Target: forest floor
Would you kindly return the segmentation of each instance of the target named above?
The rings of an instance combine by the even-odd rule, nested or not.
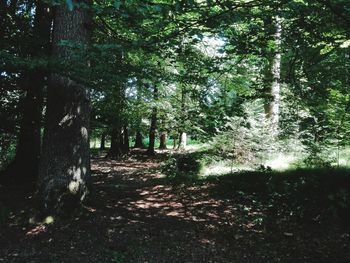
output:
[[[20,198],[21,189],[17,188],[18,196],[6,195],[6,189],[0,188],[1,195],[10,212],[9,217],[0,227],[0,262],[168,262],[350,262],[350,244],[349,233],[339,224],[314,220],[306,221],[291,219],[275,211],[279,208],[270,207],[267,201],[269,197],[257,192],[244,193],[230,189],[230,180],[203,180],[195,182],[171,182],[160,171],[162,156],[150,159],[139,154],[121,161],[100,158],[92,160],[93,186],[88,202],[80,216],[69,219],[56,219],[50,224],[30,223],[31,209],[31,194],[26,194],[25,198]]]

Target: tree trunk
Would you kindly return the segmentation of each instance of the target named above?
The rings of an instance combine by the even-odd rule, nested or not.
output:
[[[111,146],[108,152],[107,157],[114,159],[117,159],[121,157],[123,152],[122,151],[122,144],[123,140],[120,138],[122,138],[121,129],[116,127],[112,129],[111,138]]]
[[[123,128],[123,152],[124,154],[128,154],[130,150],[129,141],[129,134],[128,127],[126,124]]]
[[[167,149],[166,142],[167,138],[167,134],[164,132],[162,132],[160,136],[160,142],[159,149]]]
[[[271,73],[270,72],[271,77],[270,92],[271,100],[265,107],[265,111],[267,118],[269,121],[272,133],[275,137],[278,133],[279,127],[280,103],[281,76],[281,43],[282,33],[281,18],[276,17],[275,22],[275,32],[274,39],[276,47],[272,59],[270,63]]]
[[[187,145],[187,134],[185,132],[181,132],[180,134],[180,138],[178,139],[180,139],[178,148],[181,149],[185,149]]]
[[[106,134],[104,131],[101,136],[100,150],[105,150],[106,135]]]
[[[155,145],[155,140],[157,125],[157,107],[155,106],[152,111],[151,120],[151,124],[149,134],[149,142],[148,151],[147,149],[148,154],[153,155],[155,154],[155,149],[154,151]],[[153,95],[154,93],[154,101],[156,102],[158,98],[158,90],[156,86],[154,86]]]
[[[22,86],[26,93],[23,103],[22,113],[22,117],[20,125],[20,129],[14,161],[8,167],[6,172],[11,180],[18,182],[18,180],[25,181],[34,181],[38,174],[39,159],[41,150],[41,126],[43,99],[43,93],[48,73],[46,70],[36,68],[24,73],[22,77]],[[40,1],[36,1],[36,10],[33,27],[33,43],[29,48],[28,55],[33,58],[38,58],[48,56],[50,49],[50,42],[51,24],[52,18],[47,4]]]
[[[89,96],[86,87],[67,77],[56,73],[51,76],[50,83],[48,88],[47,111],[42,156],[39,168],[38,193],[38,197],[44,209],[54,213],[60,213],[70,211],[78,207],[81,202],[87,194],[87,181],[90,175],[89,127],[90,103]],[[69,61],[72,59],[69,51],[66,46],[59,45],[62,40],[66,40],[78,44],[83,45],[88,43],[90,38],[88,27],[92,20],[87,8],[76,8],[70,12],[65,5],[56,6],[53,37],[53,54],[61,60]],[[89,4],[90,2],[84,0],[84,4]]]
[[[175,134],[173,137],[173,149],[176,149],[177,145],[176,136]]]
[[[184,124],[188,117],[187,118],[186,103],[186,98],[187,92],[184,86],[182,86],[181,89],[181,121],[184,122],[180,124],[180,132],[178,149],[184,149],[186,148],[187,140],[187,134],[181,130],[185,130],[186,128]]]
[[[143,143],[143,139],[142,134],[139,130],[138,132],[137,130],[135,138],[135,143],[134,148],[145,148],[144,144]]]

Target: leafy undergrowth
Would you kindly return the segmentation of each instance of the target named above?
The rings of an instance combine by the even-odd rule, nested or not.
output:
[[[7,199],[6,208],[9,213],[4,213],[4,219],[0,226],[0,261],[7,262],[350,262],[350,244],[348,223],[349,207],[349,172],[344,170],[304,170],[285,173],[258,172],[207,178],[203,180],[176,180],[165,178],[161,172],[159,159],[148,159],[138,156],[138,158],[115,161],[104,159],[93,160],[93,187],[89,199],[80,215],[69,219],[54,219],[44,224],[29,222],[31,217],[31,194],[21,199]]]

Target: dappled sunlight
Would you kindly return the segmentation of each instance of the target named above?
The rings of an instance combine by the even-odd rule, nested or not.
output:
[[[289,221],[283,211],[284,207],[279,205],[273,207],[271,202],[253,190],[235,189],[237,181],[232,179],[244,179],[238,176],[223,176],[209,180],[198,180],[194,182],[181,182],[173,183],[166,179],[157,177],[159,164],[152,161],[129,161],[125,163],[106,159],[93,160],[94,172],[92,179],[93,188],[88,201],[83,207],[81,218],[75,218],[69,221],[48,217],[43,221],[31,224],[19,232],[18,237],[28,243],[38,240],[43,243],[62,247],[66,251],[81,251],[80,255],[89,255],[91,248],[103,250],[108,247],[124,251],[132,251],[131,246],[142,250],[146,248],[151,254],[157,254],[163,247],[171,249],[182,255],[207,255],[203,258],[210,258],[211,253],[229,258],[237,251],[242,251],[242,259],[248,248],[258,252],[269,248],[267,244],[276,244],[281,251],[289,251],[286,247],[293,246],[300,250],[308,241],[308,231],[312,231],[315,226],[310,226],[306,232],[304,227]],[[328,235],[316,234],[322,244],[327,244]],[[102,172],[109,169],[115,172]],[[85,245],[87,241],[89,245],[87,249]],[[16,251],[12,253],[21,254]]]

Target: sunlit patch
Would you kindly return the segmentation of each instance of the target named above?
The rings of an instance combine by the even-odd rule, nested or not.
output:
[[[286,169],[290,168],[291,164],[297,160],[296,156],[291,155],[279,154],[279,155],[272,159],[267,161],[264,166],[268,166],[275,170],[288,170]]]
[[[46,232],[47,229],[46,226],[42,225],[38,226],[37,226],[26,233],[27,236],[35,236],[40,234]]]
[[[68,186],[68,188],[70,192],[70,193],[75,194],[79,191],[79,187],[80,185],[78,181],[71,181]]]
[[[96,212],[97,210],[94,208],[86,206],[83,206],[86,210],[92,213]]]
[[[47,224],[53,224],[54,222],[54,217],[52,216],[48,216],[44,219],[44,223]]]
[[[81,134],[83,138],[83,139],[87,140],[88,138],[88,130],[84,127],[82,127],[81,130]]]

